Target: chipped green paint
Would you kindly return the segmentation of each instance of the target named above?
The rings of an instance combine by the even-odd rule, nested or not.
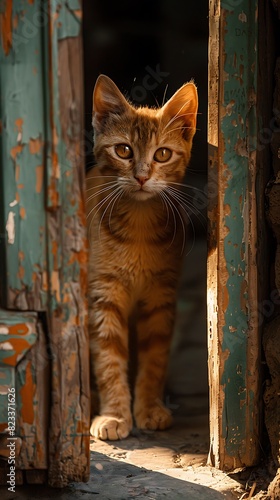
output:
[[[223,152],[224,173],[223,173],[225,189],[223,202],[225,209],[224,225],[227,233],[223,243],[225,264],[227,272],[226,284],[222,351],[225,357],[224,369],[221,381],[224,392],[224,399],[222,425],[222,435],[225,441],[226,453],[233,457],[243,457],[246,453],[246,445],[249,439],[248,432],[253,433],[252,421],[254,417],[256,395],[248,387],[248,341],[247,337],[249,325],[248,286],[253,286],[248,281],[247,275],[249,247],[248,226],[249,226],[248,199],[250,188],[250,160],[256,149],[257,124],[256,115],[257,56],[256,52],[257,42],[257,1],[243,0],[229,10],[224,1],[223,20],[224,32],[220,34],[223,40],[224,56],[223,70],[225,74],[224,85],[221,96],[224,112],[221,122],[221,131],[224,145]]]
[[[32,2],[25,0],[12,2],[11,22],[14,26],[11,40],[12,45],[7,52],[4,45],[0,43],[0,62],[1,66],[0,77],[1,96],[0,165],[0,197],[2,201],[1,212],[1,236],[0,256],[4,280],[2,280],[2,305],[16,309],[44,309],[46,305],[46,294],[41,285],[46,267],[45,215],[44,206],[43,172],[44,156],[44,86],[42,66],[43,54],[42,38],[39,26],[38,11],[41,5],[39,0]]]
[[[58,39],[60,40],[70,36],[76,37],[79,33],[81,28],[81,6],[79,0],[71,0],[63,2],[59,1],[55,2],[59,5],[58,31]]]

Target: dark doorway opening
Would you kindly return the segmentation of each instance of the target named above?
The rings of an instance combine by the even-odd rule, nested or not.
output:
[[[190,235],[192,242],[192,249],[185,258],[178,299],[178,312],[166,391],[166,403],[172,408],[174,416],[208,414],[207,346],[206,323],[206,262],[207,146],[208,43],[208,4],[202,0],[189,3],[182,0],[149,1],[145,0],[132,6],[127,0],[120,2],[94,0],[84,0],[84,24],[83,29],[84,51],[85,111],[85,128],[87,137],[91,137],[92,131],[91,125],[92,93],[96,79],[101,72],[113,79],[123,93],[136,105],[145,105],[156,106],[167,100],[184,83],[193,78],[198,88],[199,98],[199,114],[191,161],[186,177],[186,183],[194,187],[187,192],[193,195],[193,208],[189,212],[192,220]],[[88,168],[95,163],[91,153],[92,144],[87,140],[86,161]]]

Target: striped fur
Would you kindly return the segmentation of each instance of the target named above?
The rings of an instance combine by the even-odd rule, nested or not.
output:
[[[137,338],[138,370],[134,393],[133,413],[138,429],[164,429],[172,424],[170,412],[162,403],[165,375],[175,313],[176,289],[180,260],[185,241],[185,230],[178,201],[168,194],[167,187],[182,182],[189,159],[196,125],[197,103],[197,92],[193,83],[186,84],[160,109],[136,108],[127,102],[110,78],[101,75],[96,82],[93,100],[93,124],[95,132],[95,154],[97,165],[87,174],[87,211],[90,248],[89,285],[89,319],[91,358],[99,393],[100,407],[99,415],[94,418],[91,427],[92,436],[102,439],[115,439],[126,438],[132,427],[132,403],[128,380],[129,337],[128,326],[131,316],[137,308]],[[118,143],[131,147],[134,156],[126,159],[119,157],[115,147]],[[172,152],[170,160],[164,162],[156,161],[154,154],[160,148],[166,148]]]

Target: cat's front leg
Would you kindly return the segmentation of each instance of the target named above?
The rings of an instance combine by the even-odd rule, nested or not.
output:
[[[168,360],[169,351],[174,321],[175,311],[175,300],[172,292],[167,301],[157,302],[161,295],[155,291],[149,299],[149,308],[140,315],[138,326],[138,356],[139,366],[135,390],[134,413],[137,427],[143,429],[162,430],[168,428],[172,423],[172,418],[170,410],[165,407],[162,400]]]
[[[96,301],[90,313],[89,331],[90,337],[91,359],[99,393],[100,407],[100,414],[93,419],[90,430],[92,436],[104,440],[113,440],[122,439],[128,436],[132,428],[131,401],[131,397],[127,379],[128,351],[128,329],[124,311],[110,296],[105,299]]]

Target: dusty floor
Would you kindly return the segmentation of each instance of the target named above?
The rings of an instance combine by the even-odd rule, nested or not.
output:
[[[178,302],[178,312],[167,383],[165,403],[170,407],[175,417],[174,426],[166,432],[141,432],[135,429],[130,437],[125,440],[114,442],[91,441],[91,468],[90,481],[86,483],[75,483],[62,490],[53,489],[42,486],[16,487],[16,494],[9,494],[5,486],[0,489],[0,499],[27,500],[41,499],[80,500],[96,499],[109,500],[151,499],[190,500],[248,499],[253,482],[248,481],[248,474],[239,483],[240,475],[229,476],[206,465],[209,446],[208,416],[209,408],[208,399],[206,321],[206,245],[202,239],[196,241],[191,254],[187,259],[182,277]]]
[[[206,466],[208,446],[207,416],[197,415],[189,418],[177,418],[174,427],[168,431],[160,432],[140,432],[135,430],[129,439],[116,442],[91,441],[91,474],[89,483],[75,483],[63,490],[52,489],[40,486],[16,487],[16,494],[8,494],[7,490],[2,487],[1,498],[17,500],[23,499],[32,500],[38,499],[87,500],[93,497],[105,500],[155,499],[214,500],[224,499],[234,500],[239,499],[244,491],[237,482],[221,472]]]
[[[135,429],[128,439],[116,442],[91,441],[91,474],[89,483],[76,483],[61,491],[35,485],[27,488],[17,487],[16,494],[9,495],[6,488],[2,488],[0,497],[15,500],[25,499],[32,500],[38,499],[87,500],[93,497],[106,500],[153,499],[216,500],[225,498],[234,500],[241,497],[243,491],[238,483],[226,475],[206,465],[209,444],[208,417],[208,391],[207,370],[205,277],[206,247],[204,241],[197,241],[191,255],[197,263],[194,267],[192,258],[187,259],[181,282],[178,303],[178,312],[170,363],[165,402],[171,409],[175,418],[174,426],[170,430],[162,432],[141,432]]]

